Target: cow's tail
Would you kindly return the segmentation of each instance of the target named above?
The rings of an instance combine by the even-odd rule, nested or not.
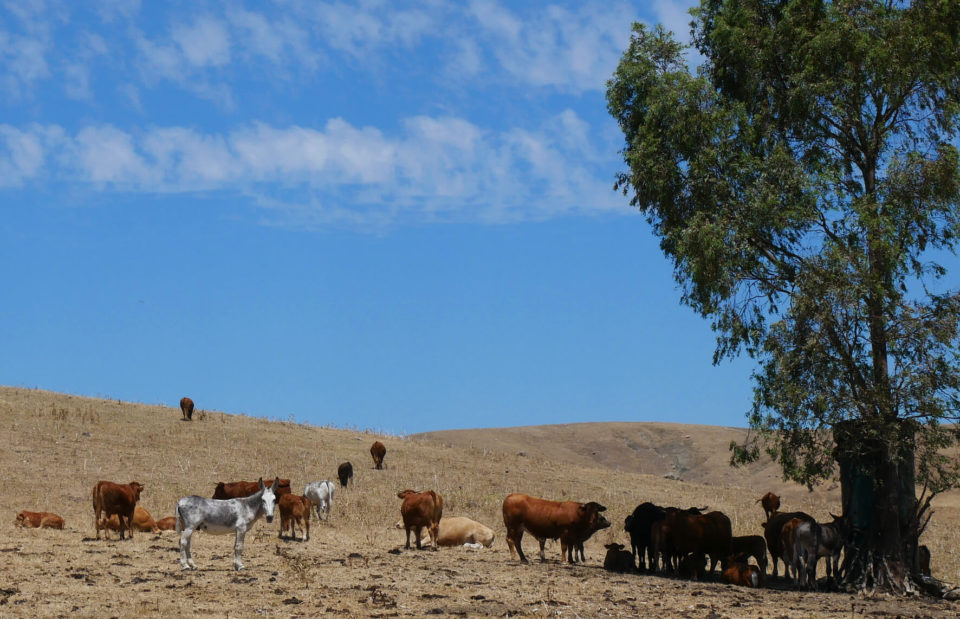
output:
[[[182,528],[181,523],[182,523],[179,503],[178,501],[175,511],[175,530],[178,537],[181,533]]]

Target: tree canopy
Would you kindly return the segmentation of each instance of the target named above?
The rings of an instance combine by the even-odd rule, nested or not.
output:
[[[752,439],[732,447],[737,463],[757,458],[762,448],[779,461],[786,477],[810,486],[835,474],[835,460],[843,457],[831,431],[841,424],[855,424],[855,439],[844,444],[848,459],[878,449],[884,453],[868,475],[892,493],[901,459],[917,454],[917,479],[935,493],[957,483],[957,461],[946,449],[957,445],[960,413],[960,300],[952,267],[960,234],[960,155],[957,150],[960,115],[960,4],[954,0],[887,1],[871,0],[704,0],[693,12],[692,32],[700,66],[691,69],[687,50],[660,26],[634,25],[631,40],[607,89],[608,108],[625,135],[625,167],[614,183],[649,220],[682,288],[682,301],[710,320],[718,338],[714,362],[744,352],[757,360],[753,405],[749,413]],[[898,532],[892,546],[903,548],[907,524],[891,512],[877,523],[876,538]]]

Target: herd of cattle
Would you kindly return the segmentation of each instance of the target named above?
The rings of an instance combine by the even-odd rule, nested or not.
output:
[[[630,538],[631,550],[618,543],[608,544],[603,568],[617,572],[656,572],[697,579],[713,573],[719,562],[724,582],[751,587],[765,586],[768,552],[774,578],[778,575],[778,561],[783,561],[785,574],[796,587],[817,589],[816,571],[819,558],[825,558],[827,581],[836,582],[840,575],[840,555],[849,536],[848,519],[834,515],[829,523],[820,523],[804,512],[780,512],[780,498],[769,492],[758,500],[765,512],[764,535],[733,536],[730,518],[721,512],[694,507],[684,509],[643,502],[625,519],[624,528]],[[329,515],[334,495],[334,484],[327,480],[307,483],[303,495],[293,495],[289,479],[217,483],[212,498],[190,496],[179,499],[175,515],[155,521],[138,502],[144,486],[136,481],[124,485],[102,480],[94,486],[92,496],[97,540],[102,529],[118,531],[120,539],[136,530],[154,532],[174,529],[180,536],[180,559],[183,569],[196,569],[190,550],[191,535],[199,529],[215,534],[236,533],[234,567],[240,570],[244,535],[260,516],[272,523],[275,508],[280,514],[280,536],[297,537],[296,528],[309,540],[311,507],[319,519]],[[552,501],[515,493],[504,498],[502,509],[509,554],[527,564],[521,543],[525,531],[538,540],[541,560],[545,560],[546,540],[560,540],[561,560],[571,563],[584,560],[583,544],[595,533],[612,525],[602,514],[607,508],[595,502]],[[395,526],[405,529],[407,550],[413,532],[418,550],[425,541],[436,550],[440,546],[466,545],[476,548],[492,546],[495,535],[491,528],[465,517],[442,517],[443,499],[434,491],[417,492],[407,488],[396,495],[401,499],[401,519]],[[62,529],[65,521],[55,513],[22,511],[15,520],[19,526]],[[381,469],[387,448],[378,440],[369,448],[376,469]],[[353,465],[346,461],[338,466],[339,485],[346,488],[353,477]],[[184,420],[192,418],[193,402],[185,397],[181,403]],[[920,547],[921,569],[929,575],[929,550]]]

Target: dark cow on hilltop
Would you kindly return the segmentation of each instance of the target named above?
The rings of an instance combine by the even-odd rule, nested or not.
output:
[[[669,510],[665,521],[667,530],[667,541],[674,554],[683,558],[692,554],[695,558],[698,572],[702,563],[702,557],[710,556],[710,570],[711,574],[718,563],[731,555],[732,527],[729,518],[721,512],[713,511],[706,514],[694,514],[687,511]],[[695,575],[699,579],[699,573]]]
[[[27,528],[44,528],[63,529],[64,525],[64,519],[57,514],[46,512],[32,512],[24,510],[20,512],[16,518],[15,525]]]
[[[95,517],[96,539],[100,540],[101,522],[102,515],[108,518],[112,515],[117,514],[120,525],[120,539],[124,539],[125,530],[132,537],[135,508],[144,486],[136,481],[125,484],[117,484],[113,482],[100,480],[93,488],[92,499]]]
[[[247,497],[259,491],[259,482],[241,481],[235,482],[218,482],[212,498],[221,500]],[[279,479],[279,483],[278,487],[273,489],[275,495],[278,499],[283,495],[291,493],[290,479]],[[268,480],[263,484],[267,487],[273,488],[273,480]]]
[[[192,420],[192,416],[194,411],[194,403],[192,399],[188,397],[183,397],[180,401],[180,406],[182,414],[182,419],[187,421]]]
[[[398,493],[398,498],[402,499],[401,514],[404,528],[406,532],[406,549],[410,549],[410,534],[412,530],[415,535],[417,550],[421,549],[421,530],[425,527],[430,535],[433,549],[438,551],[439,531],[439,526],[442,516],[443,504],[442,497],[432,490],[419,492],[410,489],[406,489]]]
[[[546,561],[544,547],[547,539],[559,539],[561,544],[561,559],[574,563],[573,552],[577,545],[581,544],[596,531],[611,525],[601,514],[607,508],[595,502],[583,503],[569,501],[559,502],[531,497],[523,494],[513,493],[505,498],[502,506],[504,522],[507,530],[507,542],[512,556],[519,556],[520,561],[524,563],[528,562],[523,552],[521,542],[525,530],[539,540],[541,561]]]
[[[798,518],[804,520],[814,521],[814,518],[803,512],[775,512],[770,515],[767,521],[761,525],[764,530],[764,535],[769,553],[772,559],[772,574],[775,578],[778,574],[778,561],[783,557],[784,551],[781,539],[781,532],[785,524],[794,518]],[[789,554],[792,559],[792,549]],[[786,559],[783,563],[787,564]]]
[[[765,512],[766,517],[769,521],[770,516],[779,509],[781,503],[780,501],[780,497],[771,492],[768,492],[756,501],[756,502],[761,504]]]
[[[386,453],[386,449],[383,443],[379,441],[376,441],[371,445],[370,452],[374,462],[375,469],[380,470],[383,468],[382,464]]]
[[[338,467],[338,477],[342,488],[347,486],[349,482],[353,477],[353,467],[351,462],[347,461],[342,463]]]

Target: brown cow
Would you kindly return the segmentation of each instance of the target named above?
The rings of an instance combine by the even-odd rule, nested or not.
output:
[[[765,574],[767,566],[767,545],[763,537],[758,535],[752,536],[739,536],[731,538],[731,553],[734,555],[742,555],[744,564],[751,555],[756,560],[760,573],[760,581],[762,586],[765,580]]]
[[[218,482],[212,498],[222,500],[227,499],[247,497],[259,491],[259,482],[241,481],[236,482]],[[290,484],[290,479],[279,479],[279,486],[273,491],[278,498],[292,492]],[[274,481],[269,479],[264,482],[264,486],[272,487]]]
[[[124,531],[128,532],[131,539],[135,508],[144,486],[136,481],[125,484],[117,484],[113,482],[100,480],[93,488],[92,497],[95,516],[96,539],[100,539],[100,525],[102,514],[108,518],[114,514],[118,515],[120,522],[120,540],[124,539]]]
[[[134,511],[133,528],[139,532],[157,532],[160,530],[157,524],[147,510],[137,504]],[[115,514],[101,519],[100,526],[101,530],[120,531],[121,527],[119,517]]]
[[[296,532],[295,528],[298,524],[303,532],[305,532],[304,541],[309,541],[310,521],[310,503],[305,497],[292,494],[284,494],[280,498],[277,504],[279,509],[280,517],[280,532],[278,536],[282,538],[289,524],[290,538],[296,539]]]
[[[756,588],[761,587],[763,582],[763,573],[757,566],[749,565],[744,561],[736,561],[731,563],[722,570],[722,577],[725,582],[734,585]],[[743,554],[739,556],[745,558]]]
[[[399,492],[397,496],[403,500],[401,507],[401,514],[406,534],[406,549],[410,549],[410,532],[414,531],[417,550],[421,549],[421,528],[426,527],[430,535],[433,549],[438,551],[439,529],[439,523],[442,517],[443,502],[442,497],[432,490],[421,492],[408,489]]]
[[[623,573],[627,573],[635,571],[635,567],[632,552],[624,549],[624,545],[617,543],[612,543],[604,545],[607,550],[603,567],[608,571]]]
[[[176,518],[173,516],[168,516],[156,521],[157,528],[161,531],[170,531],[175,530],[176,526]]]
[[[761,503],[767,517],[768,521],[772,514],[778,510],[780,506],[780,497],[770,492],[768,492],[755,502]]]
[[[772,559],[773,567],[772,574],[775,578],[778,574],[778,560],[780,560],[784,551],[781,540],[781,530],[786,523],[794,518],[813,521],[815,519],[803,512],[773,512],[765,523],[761,524],[764,530],[764,535],[769,553]]]
[[[601,514],[606,508],[598,503],[590,502],[585,504],[571,501],[559,502],[531,497],[523,494],[515,493],[507,496],[504,500],[502,509],[504,521],[507,531],[507,542],[512,556],[519,556],[520,561],[524,563],[528,562],[523,552],[521,543],[524,531],[530,532],[539,542],[541,560],[545,561],[544,545],[547,539],[560,539],[561,547],[561,559],[572,563],[574,549],[596,531],[611,525]]]
[[[382,464],[386,453],[386,449],[383,443],[379,441],[375,441],[371,446],[370,451],[372,457],[375,465],[375,469],[380,470],[383,468]]]
[[[57,514],[46,512],[32,512],[24,510],[18,514],[15,524],[22,527],[31,528],[44,528],[63,529],[64,525],[64,519]]]
[[[342,463],[338,467],[338,476],[341,487],[347,487],[348,483],[353,477],[353,468],[351,462],[347,461]]]
[[[192,420],[192,415],[194,411],[194,403],[191,398],[187,397],[183,397],[180,401],[180,406],[182,413],[182,419],[187,421]]]
[[[710,572],[712,573],[717,563],[727,558],[731,553],[732,527],[729,518],[721,512],[715,511],[700,515],[678,510],[669,510],[666,519],[668,545],[677,556],[684,557],[692,553],[696,556],[695,564],[699,566],[701,562],[700,557],[705,555],[710,557]]]

